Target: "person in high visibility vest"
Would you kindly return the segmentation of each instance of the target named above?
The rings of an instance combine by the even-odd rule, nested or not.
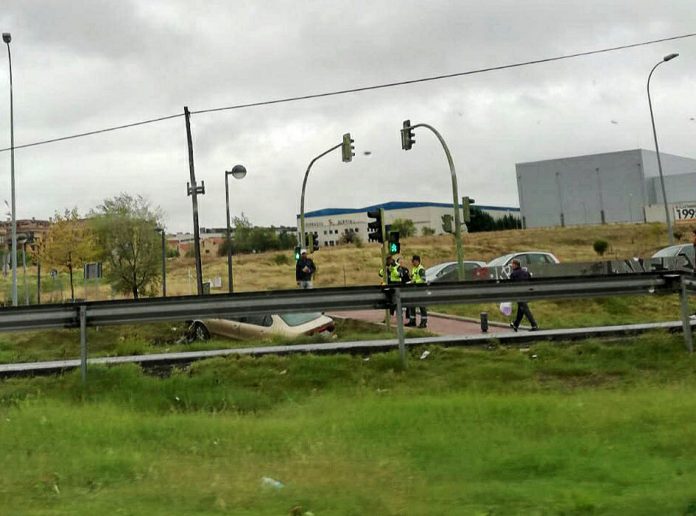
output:
[[[384,270],[380,268],[379,275],[382,279],[381,285],[385,285],[385,268],[386,270],[386,284],[393,284],[401,282],[401,277],[398,266],[396,262],[392,256],[387,256]]]
[[[413,284],[420,285],[424,285],[426,282],[426,273],[425,269],[421,263],[421,258],[417,255],[413,255],[412,260],[411,281]],[[420,321],[419,328],[427,328],[427,318],[428,320],[427,309],[425,306],[419,307],[420,315]],[[405,326],[416,327],[416,308],[414,307],[409,309],[408,313],[409,321]]]

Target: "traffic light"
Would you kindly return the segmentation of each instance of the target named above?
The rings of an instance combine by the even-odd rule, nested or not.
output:
[[[410,120],[405,120],[403,123],[403,129],[401,130],[402,150],[410,150],[415,142],[414,130],[411,126]]]
[[[382,231],[382,225],[383,223],[382,218],[383,212],[382,208],[377,210],[367,212],[368,218],[375,220],[368,223],[368,242],[376,242],[383,243],[384,239]]]
[[[389,254],[394,255],[400,253],[400,241],[399,243],[400,234],[397,230],[393,232],[389,232],[388,249]]]
[[[475,199],[466,196],[462,198],[463,219],[466,223],[471,221],[471,210],[470,205],[475,204]]]
[[[319,250],[319,236],[318,232],[314,232],[313,235],[313,246],[312,251],[315,252]]]
[[[310,245],[310,235],[309,233],[305,233],[304,247],[305,249],[309,249]]]
[[[355,155],[354,150],[354,141],[351,137],[349,132],[343,135],[342,150],[342,162],[351,162],[354,155]]]
[[[298,262],[301,256],[301,248],[300,246],[296,246],[294,250],[294,254],[296,262],[297,260]]]

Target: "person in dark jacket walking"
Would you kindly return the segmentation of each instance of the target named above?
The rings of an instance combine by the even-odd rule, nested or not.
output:
[[[316,267],[312,259],[307,257],[307,250],[302,249],[300,258],[296,264],[296,280],[299,287],[303,289],[309,289],[313,288],[312,279],[313,275],[316,271]]]
[[[514,322],[509,323],[511,327],[516,333],[523,318],[526,316],[531,325],[530,331],[536,331],[539,329],[536,321],[527,303],[522,301],[518,301],[517,306],[517,313]],[[510,275],[510,280],[515,281],[527,281],[531,279],[531,276],[528,271],[522,268],[519,260],[513,259],[511,263],[512,271]]]

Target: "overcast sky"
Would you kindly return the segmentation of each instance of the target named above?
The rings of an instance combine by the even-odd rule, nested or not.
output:
[[[0,32],[11,32],[15,107],[15,141],[16,145],[182,112],[184,106],[197,110],[450,73],[584,51],[696,32],[696,10],[693,0],[450,0],[252,1],[4,0],[0,12]],[[249,169],[245,180],[230,179],[232,213],[244,212],[255,225],[292,225],[298,212],[303,173],[312,158],[339,142],[344,131],[354,135],[357,156],[345,165],[337,151],[316,162],[307,184],[306,209],[357,207],[393,200],[452,202],[450,175],[443,152],[433,135],[418,129],[413,150],[401,151],[399,130],[405,118],[434,125],[449,143],[458,170],[459,194],[473,196],[479,204],[518,206],[514,163],[634,148],[654,148],[644,84],[651,67],[667,53],[680,52],[680,57],[661,66],[650,84],[662,151],[696,158],[696,37],[599,55],[408,86],[293,103],[192,116],[197,179],[205,181],[206,195],[200,199],[200,225],[206,227],[225,225],[224,172],[239,162]],[[185,189],[189,177],[184,120],[178,118],[146,126],[16,151],[17,218],[45,218],[74,205],[83,213],[119,192],[140,193],[164,210],[169,231],[191,231],[191,203]],[[6,51],[0,52],[0,149],[9,146],[9,87]],[[0,201],[10,197],[10,155],[0,152]]]

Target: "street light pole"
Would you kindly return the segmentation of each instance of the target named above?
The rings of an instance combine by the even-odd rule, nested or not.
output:
[[[10,141],[11,173],[11,247],[12,289],[12,300],[13,306],[18,306],[17,289],[17,236],[16,213],[15,176],[14,143],[14,128],[13,105],[13,87],[11,57],[10,45],[11,37],[11,33],[3,33],[2,37],[7,46],[9,69],[10,95]]]
[[[455,227],[455,238],[457,254],[457,264],[458,280],[463,282],[464,278],[463,251],[461,231],[461,220],[458,190],[456,171],[452,156],[444,139],[438,131],[433,127],[424,123],[409,125],[410,129],[414,129],[420,127],[424,127],[431,130],[439,140],[445,152],[451,173],[453,200]]]
[[[230,210],[229,195],[228,176],[231,174],[236,179],[241,179],[245,177],[247,172],[246,168],[242,165],[235,165],[231,171],[225,171],[225,182],[226,204],[226,228],[227,250],[228,282],[228,289],[229,293],[233,293],[232,251],[232,246],[230,220]]]
[[[156,227],[155,230],[156,232],[161,233],[161,243],[162,265],[162,296],[165,297],[167,296],[166,289],[166,251],[165,228],[161,227]]]
[[[652,127],[657,157],[658,169],[662,194],[666,220],[668,231],[669,245],[674,245],[674,238],[673,229],[668,206],[662,167],[653,111],[650,93],[650,81],[654,71],[661,64],[678,57],[679,53],[673,53],[667,55],[653,67],[648,77],[647,84],[647,93],[651,118]]]
[[[308,177],[311,168],[316,161],[322,157],[339,148],[344,144],[338,144],[317,156],[310,162],[304,176],[301,194],[300,213],[300,230],[298,234],[298,244],[301,248],[305,246],[304,239],[305,232],[304,211],[305,190]]]

